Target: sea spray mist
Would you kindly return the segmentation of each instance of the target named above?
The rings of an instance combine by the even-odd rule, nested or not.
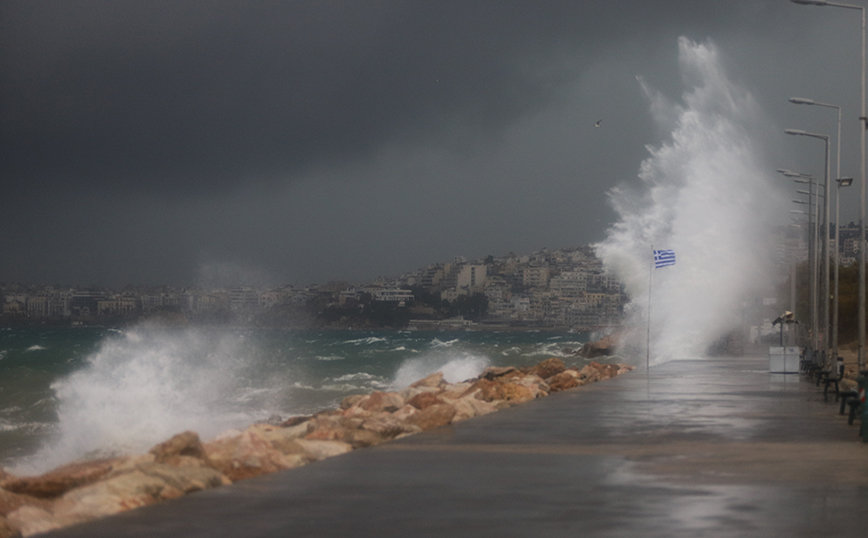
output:
[[[610,190],[609,199],[619,218],[603,241],[594,247],[606,266],[618,275],[631,299],[625,310],[627,318],[621,353],[644,363],[650,287],[651,313],[651,363],[702,356],[714,341],[740,327],[743,303],[762,296],[774,281],[775,246],[770,229],[786,215],[786,200],[781,187],[774,185],[773,166],[763,160],[761,133],[767,133],[769,124],[749,92],[731,81],[723,71],[717,48],[711,43],[696,43],[682,37],[679,41],[679,63],[686,88],[680,105],[669,103],[640,80],[641,85],[649,99],[653,116],[663,126],[673,126],[669,139],[657,147],[649,147],[650,156],[640,165],[638,189],[621,185]],[[652,248],[675,250],[677,265],[651,271]]]

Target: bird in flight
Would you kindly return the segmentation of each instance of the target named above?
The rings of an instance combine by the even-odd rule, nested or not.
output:
[[[602,119],[596,122],[594,126],[596,127],[600,127],[602,120]]]

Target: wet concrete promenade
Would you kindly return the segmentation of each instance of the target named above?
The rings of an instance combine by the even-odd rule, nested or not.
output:
[[[652,368],[650,378],[641,371],[578,389],[564,392],[496,413],[286,472],[257,478],[57,532],[58,537],[415,537],[541,537],[864,536],[868,530],[868,444],[860,443],[857,426],[848,426],[834,402],[824,403],[820,389],[794,375],[770,375],[766,357],[674,362]]]

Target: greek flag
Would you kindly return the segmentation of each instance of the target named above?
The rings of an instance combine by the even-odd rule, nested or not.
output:
[[[675,254],[674,250],[654,250],[653,252],[654,256],[655,268],[658,268],[675,265]]]

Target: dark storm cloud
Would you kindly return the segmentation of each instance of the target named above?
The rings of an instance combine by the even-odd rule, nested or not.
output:
[[[493,2],[313,1],[309,2],[67,1],[52,2],[4,2],[0,7],[0,171],[6,195],[65,184],[79,190],[138,191],[157,195],[211,193],[274,177],[286,178],[321,163],[335,164],[365,157],[385,143],[439,138],[457,124],[473,131],[495,131],[548,101],[561,83],[582,67],[558,65],[558,56],[592,57],[604,46],[675,26],[702,31],[727,21],[751,24],[751,16],[768,9],[768,3],[684,1],[680,2]]]
[[[715,42],[729,75],[752,94],[773,120],[752,142],[777,166],[816,173],[818,148],[780,134],[784,126],[830,133],[832,116],[786,103],[791,94],[844,105],[843,171],[854,176],[859,31],[845,11],[796,6],[786,0],[546,1],[471,0],[267,1],[185,0],[1,1],[0,9],[0,282],[187,285],[215,281],[214,274],[254,274],[258,281],[305,284],[337,279],[363,282],[378,275],[393,275],[461,255],[471,257],[586,244],[601,240],[614,218],[605,192],[623,182],[634,184],[647,150],[669,140],[671,126],[656,124],[637,77],[676,105],[686,89],[678,66],[677,38]],[[852,213],[852,200],[842,201],[842,213]]]

